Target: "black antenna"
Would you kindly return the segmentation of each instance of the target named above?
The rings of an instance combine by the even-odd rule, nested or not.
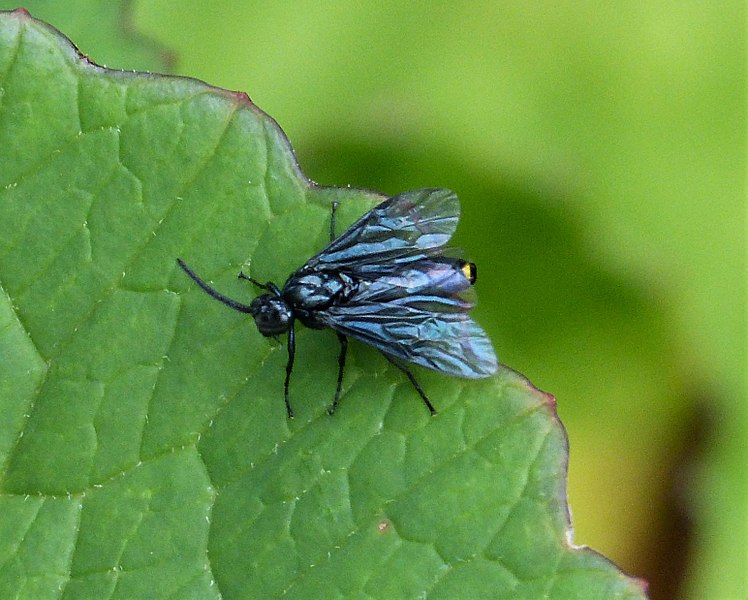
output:
[[[277,286],[272,282],[262,283],[257,280],[253,278],[248,276],[242,272],[239,272],[238,278],[249,281],[257,287],[261,289],[266,290],[272,292],[276,296],[280,296],[281,293]]]
[[[252,308],[248,305],[240,303],[225,296],[210,286],[192,271],[181,259],[177,258],[177,261],[179,265],[192,280],[197,284],[208,294],[213,298],[235,310],[240,312],[253,314]]]

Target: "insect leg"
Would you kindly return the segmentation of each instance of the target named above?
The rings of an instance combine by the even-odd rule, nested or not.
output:
[[[346,359],[347,347],[347,337],[341,333],[337,332],[340,343],[340,351],[338,359],[339,367],[336,391],[333,403],[328,409],[328,414],[334,414],[340,399],[343,376]]]
[[[432,416],[436,415],[436,411],[423,390],[409,369],[402,365],[387,354],[382,352],[383,356],[392,364],[402,371],[407,377],[428,408]]]
[[[288,350],[288,359],[286,367],[286,375],[284,385],[284,399],[287,410],[288,418],[293,418],[294,416],[289,400],[289,385],[291,374],[293,369],[295,354],[295,339],[294,324],[292,320],[288,334],[287,348]]]
[[[334,241],[336,237],[335,235],[336,223],[336,211],[338,207],[339,203],[338,201],[334,201],[332,204],[330,226],[330,242]]]

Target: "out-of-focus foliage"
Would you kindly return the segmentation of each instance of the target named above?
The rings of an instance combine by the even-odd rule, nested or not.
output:
[[[653,598],[665,593],[682,560],[689,559],[686,589],[694,597],[730,597],[745,591],[745,527],[744,445],[745,435],[744,3],[650,2],[556,5],[494,2],[410,5],[396,2],[252,3],[151,0],[135,4],[135,23],[178,55],[178,70],[226,87],[244,90],[281,123],[295,147],[304,173],[323,183],[367,186],[390,193],[426,185],[457,189],[465,210],[458,241],[480,265],[478,318],[492,334],[501,359],[556,395],[571,440],[570,494],[578,542],[593,545],[631,572],[653,581]],[[696,518],[688,548],[673,516],[679,511]],[[83,50],[101,56],[106,49],[77,36]]]

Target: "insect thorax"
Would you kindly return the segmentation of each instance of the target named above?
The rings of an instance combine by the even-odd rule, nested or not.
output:
[[[344,303],[355,291],[357,287],[357,282],[347,275],[341,272],[319,271],[305,273],[301,271],[291,276],[284,286],[281,294],[285,302],[292,307],[294,314],[305,326],[313,328],[322,328],[326,326],[319,318],[318,313],[334,305]]]

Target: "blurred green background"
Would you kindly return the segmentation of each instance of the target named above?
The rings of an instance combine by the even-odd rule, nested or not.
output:
[[[405,3],[391,1],[329,2],[255,2],[154,0],[122,3],[82,0],[63,3],[39,0],[24,3],[31,13],[63,30],[93,61],[112,67],[164,71],[197,77],[217,86],[244,91],[286,131],[306,175],[321,184],[366,187],[390,194],[419,187],[444,186],[459,192],[464,212],[456,242],[479,267],[477,318],[491,334],[501,360],[556,396],[570,442],[569,492],[576,542],[594,547],[631,574],[650,580],[651,598],[745,598],[748,530],[745,471],[746,403],[745,3],[741,2],[525,2]]]

